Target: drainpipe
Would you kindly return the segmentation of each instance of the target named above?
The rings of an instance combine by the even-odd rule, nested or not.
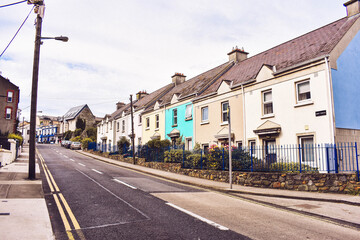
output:
[[[335,143],[335,128],[336,128],[335,124],[334,107],[333,90],[331,78],[331,70],[329,66],[329,60],[327,55],[325,58],[326,67],[326,71],[328,83],[328,105],[330,113],[329,114],[329,120],[331,128],[330,127],[331,139],[332,143]]]
[[[243,106],[243,136],[244,138],[243,142],[243,146],[246,146],[246,118],[245,103],[245,96],[244,87],[242,83],[241,86],[242,90]]]

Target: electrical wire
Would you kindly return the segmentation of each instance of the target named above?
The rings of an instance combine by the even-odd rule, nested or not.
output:
[[[22,3],[27,2],[28,1],[26,0],[22,1],[13,3],[0,6],[0,8],[8,7],[11,6]]]
[[[9,43],[1,54],[0,57],[1,58],[2,56],[8,48],[17,35],[20,30],[27,20],[33,10],[35,6],[33,6],[29,13],[19,28]]]

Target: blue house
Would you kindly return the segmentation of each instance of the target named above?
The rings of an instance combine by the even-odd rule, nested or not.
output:
[[[165,138],[170,140],[174,146],[179,137],[181,140],[185,145],[185,149],[192,150],[195,144],[194,140],[195,136],[194,137],[193,106],[191,100],[204,91],[232,67],[234,63],[228,63],[228,62],[221,65],[199,75],[187,81],[185,81],[186,76],[180,73],[176,73],[172,77],[172,82],[176,85],[172,90],[162,97],[160,107],[165,108]]]

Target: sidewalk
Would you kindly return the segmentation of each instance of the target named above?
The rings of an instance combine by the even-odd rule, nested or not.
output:
[[[39,166],[36,162],[36,180],[28,180],[28,166],[29,150],[28,146],[24,146],[18,159],[14,162],[0,168],[0,225],[3,230],[0,238],[9,240],[14,239],[54,239],[50,220],[46,203],[44,198]]]

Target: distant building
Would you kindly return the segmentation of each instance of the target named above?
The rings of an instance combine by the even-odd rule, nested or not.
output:
[[[19,96],[20,92],[19,87],[10,82],[9,80],[1,76],[0,77],[0,135],[6,135],[9,133],[15,133],[16,131],[18,106],[19,100]]]
[[[96,118],[91,111],[87,104],[79,106],[75,107],[74,107],[68,110],[62,118],[60,126],[60,134],[63,134],[68,131],[75,131],[76,129],[76,122],[80,119],[84,121],[85,121],[85,128],[94,127],[96,126]]]
[[[29,144],[30,134],[30,122],[25,121],[20,123],[19,122],[18,132],[20,132],[23,138],[23,143],[25,144]]]

